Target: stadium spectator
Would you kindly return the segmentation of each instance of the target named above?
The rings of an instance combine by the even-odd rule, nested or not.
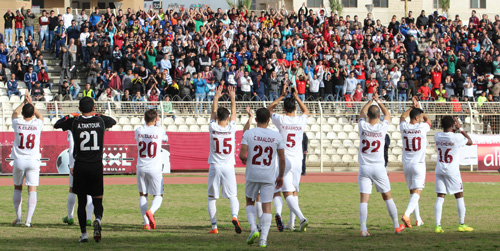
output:
[[[79,85],[80,84],[75,83],[74,79],[72,79],[71,78],[69,87],[70,89],[70,95],[71,95],[73,100],[75,100],[77,99],[81,89]]]
[[[30,93],[33,100],[34,101],[46,101],[45,98],[45,94],[43,89],[39,82],[37,80],[33,86]]]
[[[59,86],[58,94],[57,95],[56,99],[59,101],[70,101],[72,100],[72,96],[70,91],[70,87],[67,81],[64,81],[62,85]]]
[[[42,87],[43,88],[44,88],[48,87],[51,92],[53,84],[51,83],[47,73],[45,69],[45,67],[41,67],[40,70],[40,71],[37,76],[37,78],[40,83]]]
[[[11,78],[9,81],[8,80],[6,85],[7,87],[7,93],[9,98],[10,98],[12,94],[19,96],[20,99],[21,97],[21,93],[18,89],[18,84],[16,79],[15,74],[11,74]]]
[[[86,83],[85,88],[83,91],[83,97],[89,97],[93,99],[95,99],[95,93],[93,89],[92,90],[91,85],[90,83]]]
[[[5,35],[4,42],[7,46],[7,47],[11,47],[12,37],[13,33],[12,26],[12,21],[14,21],[15,17],[14,12],[13,14],[11,10],[7,10],[6,15],[5,13],[3,17],[4,19],[4,31]]]
[[[37,74],[33,71],[33,67],[31,66],[28,67],[28,72],[25,73],[23,78],[26,85],[28,89],[28,91],[31,91],[32,88],[38,80]],[[22,69],[18,68],[19,69],[20,69],[22,73]],[[18,62],[18,64],[19,66],[20,62]]]
[[[23,26],[24,17],[19,10],[16,10],[16,14],[14,18],[15,36],[16,34],[15,39],[16,41],[22,36]]]

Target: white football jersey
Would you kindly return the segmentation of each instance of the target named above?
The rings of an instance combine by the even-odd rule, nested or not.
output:
[[[400,129],[403,140],[403,157],[402,155],[403,164],[425,164],[425,153],[427,145],[426,135],[429,130],[430,132],[430,125],[424,122],[415,124],[411,124],[404,121],[400,124]]]
[[[458,175],[460,173],[459,166],[459,160],[460,148],[464,147],[467,143],[468,139],[461,134],[457,134],[452,132],[437,132],[434,137],[437,152],[438,156],[437,157],[436,174]]]
[[[210,151],[208,161],[209,164],[214,164],[226,166],[235,166],[235,143],[236,121],[230,121],[229,124],[224,127],[219,126],[215,119],[209,122],[210,142]]]
[[[278,156],[277,151],[285,148],[281,135],[277,132],[270,129],[261,128],[257,127],[245,132],[242,139],[241,144],[248,146],[248,151],[245,177],[246,181],[265,183],[274,183],[276,179],[275,173],[279,165],[277,160]]]
[[[292,159],[298,161],[302,161],[303,155],[302,143],[304,130],[307,123],[307,115],[296,116],[292,117],[275,113],[272,116],[272,121],[276,126],[285,142],[285,155],[287,159]]]
[[[385,120],[377,124],[372,126],[364,119],[360,119],[359,123],[358,123],[360,139],[360,143],[358,155],[358,161],[361,166],[370,166],[379,165],[384,166],[385,164],[384,155],[385,137],[387,133],[389,122]]]
[[[73,154],[74,150],[74,142],[73,138],[72,133],[69,129],[68,132],[67,140],[69,143],[68,153],[69,155],[69,167],[70,169],[74,167],[74,158]]]
[[[162,171],[162,163],[161,150],[163,141],[168,142],[168,137],[165,131],[162,127],[155,126],[151,126],[143,125],[135,130],[135,139],[137,143],[138,151],[137,169],[140,169],[144,171]]]
[[[40,147],[40,137],[43,126],[43,121],[35,118],[29,121],[24,120],[24,118],[17,118],[12,121],[12,126],[14,130],[15,136],[14,144],[12,148],[12,158],[17,159],[34,159],[38,160],[41,158]]]

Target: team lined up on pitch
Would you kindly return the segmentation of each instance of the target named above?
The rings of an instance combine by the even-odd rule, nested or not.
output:
[[[309,114],[308,109],[299,97],[296,90],[285,85],[281,96],[266,108],[260,108],[254,112],[247,108],[249,118],[244,128],[239,157],[246,166],[245,180],[246,212],[250,228],[247,244],[252,244],[259,238],[259,247],[265,247],[272,222],[271,205],[273,201],[276,209],[275,219],[278,231],[290,230],[305,231],[310,223],[300,209],[298,196],[303,154],[301,141]],[[427,144],[426,136],[431,127],[431,120],[425,115],[416,98],[413,99],[413,106],[403,113],[400,119],[400,128],[403,138],[403,162],[406,181],[411,194],[408,206],[399,223],[397,208],[391,195],[391,188],[385,165],[383,149],[391,117],[390,113],[376,93],[361,110],[359,124],[360,142],[358,160],[360,164],[358,178],[360,197],[359,211],[361,236],[370,236],[367,229],[368,201],[374,185],[381,194],[393,223],[396,234],[413,227],[410,217],[414,212],[416,220],[415,227],[424,225],[419,210],[419,199],[425,184],[425,151]],[[78,200],[78,219],[81,231],[80,242],[88,242],[87,226],[93,225],[94,240],[100,243],[102,227],[103,170],[102,161],[105,130],[116,124],[115,119],[94,113],[94,101],[90,98],[83,98],[79,103],[80,116],[69,115],[57,121],[54,127],[68,132],[70,159],[70,187],[68,197],[68,215],[62,220],[69,225],[74,224],[73,214],[76,196]],[[234,87],[227,87],[231,103],[230,110],[217,104],[222,95],[223,86],[216,89],[209,126],[210,136],[209,171],[207,192],[208,198],[208,211],[212,227],[209,234],[217,234],[216,200],[221,196],[230,200],[232,219],[236,233],[240,234],[243,230],[238,219],[239,207],[235,174],[236,101]],[[22,183],[24,179],[29,191],[28,208],[25,226],[32,227],[32,218],[36,205],[36,189],[39,183],[40,159],[40,137],[43,126],[43,117],[33,105],[30,95],[25,95],[24,102],[13,112],[12,119],[15,137],[12,153],[14,160],[14,188],[13,201],[17,217],[13,224],[22,226],[21,204]],[[137,174],[137,187],[139,191],[139,207],[144,221],[143,230],[156,229],[154,213],[160,208],[163,198],[163,181],[160,151],[162,142],[169,141],[166,132],[159,124],[158,112],[149,109],[144,115],[145,124],[134,131],[138,149]],[[435,189],[437,196],[435,207],[436,233],[444,233],[441,223],[442,206],[446,194],[455,194],[459,221],[458,232],[468,232],[474,229],[464,224],[465,212],[462,183],[458,162],[459,149],[466,145],[472,145],[472,141],[455,117],[445,116],[440,121],[443,131],[434,135],[438,156]],[[283,202],[282,193],[290,210],[290,217],[285,227],[281,217]],[[278,114],[274,109],[283,101],[284,114]],[[150,193],[154,198],[149,209],[147,197]],[[300,227],[295,229],[295,217],[299,217]],[[257,126],[250,130],[254,114]],[[91,222],[92,207],[95,215],[95,222]],[[278,130],[269,128],[271,120]],[[296,114],[297,104],[301,111],[301,115]]]

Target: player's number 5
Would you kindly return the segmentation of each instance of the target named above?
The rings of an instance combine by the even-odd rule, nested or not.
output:
[[[297,134],[288,134],[287,137],[287,142],[286,146],[290,148],[293,148],[296,144],[295,139],[294,139],[296,135]]]

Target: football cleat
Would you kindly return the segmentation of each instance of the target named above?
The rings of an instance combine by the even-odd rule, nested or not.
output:
[[[472,232],[474,229],[473,228],[468,226],[464,224],[460,224],[458,228],[458,231],[461,232]]]
[[[29,222],[26,222],[25,225],[25,227],[29,227],[30,228],[34,226]]]
[[[305,218],[301,221],[300,225],[299,232],[305,232],[307,229],[308,224],[308,220]]]
[[[94,231],[94,239],[96,242],[100,242],[101,240],[101,230],[102,230],[100,221],[99,220],[95,220],[93,223]]]
[[[152,212],[150,211],[152,210],[148,210],[146,213],[146,215],[149,221],[149,223],[151,227],[151,229],[156,229],[156,225],[154,216]]]
[[[405,228],[404,224],[400,224],[399,227],[395,228],[394,231],[395,229],[395,234],[400,234]]]
[[[267,246],[267,241],[262,239],[259,241],[259,247],[264,248],[268,247]]]
[[[211,234],[218,234],[218,229],[216,228],[212,229],[208,232]]]
[[[69,225],[73,225],[74,223],[74,219],[69,219],[67,216],[62,218],[63,223],[65,223]]]
[[[282,223],[281,216],[278,214],[275,215],[275,219],[277,226],[277,227],[279,231],[279,232],[283,232],[284,228],[283,221]]]
[[[260,235],[258,231],[255,231],[251,232],[247,240],[247,244],[250,245],[254,243],[255,239],[259,238]]]
[[[83,236],[83,235],[79,238],[79,242],[82,243],[88,243],[89,242],[88,237],[89,236]]]
[[[12,226],[18,226],[23,225],[23,224],[21,219],[17,219],[15,220],[14,220],[12,224],[14,225]]]
[[[238,220],[236,217],[233,217],[232,220],[232,222],[235,227],[235,231],[237,234],[241,234],[242,230],[242,229]]]
[[[86,222],[87,227],[88,226],[91,226],[92,224],[92,222],[89,218]]]
[[[424,225],[424,222],[421,220],[417,220],[415,224],[415,226],[420,226]]]
[[[292,230],[290,231],[295,231],[295,229],[294,225],[287,224],[285,227],[285,229]]]
[[[444,233],[444,231],[440,225],[437,225],[435,228],[435,233]]]
[[[367,231],[361,231],[360,234],[362,237],[366,237],[370,236],[369,231],[368,233],[368,229]]]
[[[409,216],[403,215],[401,219],[403,222],[406,228],[412,228],[411,220]]]
[[[141,228],[144,230],[150,230],[151,228],[149,224],[147,225],[145,225]]]

